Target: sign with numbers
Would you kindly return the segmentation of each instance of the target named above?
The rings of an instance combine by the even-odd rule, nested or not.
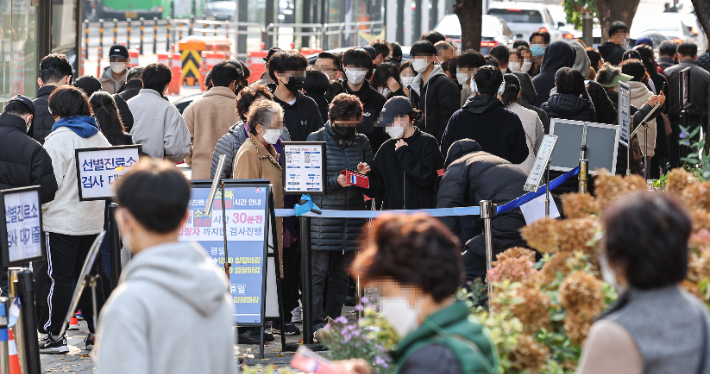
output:
[[[189,216],[179,233],[179,241],[191,241],[199,243],[213,259],[214,263],[223,273],[225,260],[222,203],[223,197],[226,210],[227,262],[231,263],[230,272],[230,292],[234,307],[234,323],[242,326],[261,326],[264,320],[266,281],[267,277],[265,262],[267,251],[269,228],[269,204],[271,193],[270,184],[225,182],[225,197],[218,188],[209,217],[203,214],[211,188],[210,182],[194,182],[188,207]]]
[[[542,181],[545,176],[545,172],[554,148],[558,137],[554,135],[545,135],[537,153],[536,160],[524,186],[524,191],[537,191]]]
[[[79,193],[80,201],[101,200],[111,199],[115,194],[113,184],[134,164],[138,162],[141,149],[141,145],[129,145],[125,146],[120,146],[76,149],[76,156],[77,178],[79,185]]]
[[[42,231],[41,206],[39,195],[39,186],[32,186],[0,191],[0,207],[5,214],[5,218],[0,226],[0,247],[2,247],[2,261],[4,267],[25,265],[30,261],[44,259],[45,247],[44,233]]]
[[[326,171],[326,142],[283,142],[282,144],[284,157],[281,157],[282,163],[283,186],[284,194],[289,194],[296,195],[307,194],[316,195],[325,193]]]
[[[629,136],[631,132],[631,127],[630,123],[631,119],[630,110],[630,102],[631,90],[629,85],[619,81],[618,88],[618,123],[621,127],[619,142],[626,147],[628,147],[629,141]]]

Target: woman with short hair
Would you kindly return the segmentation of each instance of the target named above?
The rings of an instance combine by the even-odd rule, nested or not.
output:
[[[620,296],[616,303],[594,323],[586,340],[577,370],[577,374],[636,374],[677,373],[710,374],[710,321],[708,311],[701,301],[683,290],[679,285],[685,278],[688,268],[688,242],[692,229],[692,222],[686,209],[668,194],[641,192],[622,197],[604,213],[603,224],[605,233],[600,261],[602,275],[605,281],[616,288]]]

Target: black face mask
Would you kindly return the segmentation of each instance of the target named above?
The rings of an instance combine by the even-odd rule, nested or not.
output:
[[[303,86],[305,82],[305,77],[289,77],[288,83],[284,85],[289,91],[294,92],[298,91],[298,90],[302,89]]]
[[[355,134],[355,127],[350,127],[340,126],[336,124],[332,127],[334,133],[340,138],[345,140],[353,138]]]
[[[235,95],[238,95],[240,91],[244,88],[244,86],[238,85],[237,87],[236,85],[235,91]]]

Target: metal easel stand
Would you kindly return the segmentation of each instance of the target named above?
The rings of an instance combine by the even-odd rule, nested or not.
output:
[[[628,140],[629,139],[627,151],[627,175],[631,174],[630,173],[629,154],[630,150],[631,142],[634,136],[640,130],[642,126],[644,127],[645,139],[645,148],[643,157],[644,159],[644,179],[647,179],[648,165],[647,155],[648,153],[648,141],[647,143],[648,135],[648,128],[647,121],[655,112],[659,106],[657,102],[648,114],[639,124],[629,136]]]
[[[14,297],[19,298],[21,303],[20,314],[16,324],[13,328],[13,332],[16,344],[18,348],[17,353],[24,373],[29,374],[38,374],[42,373],[41,367],[37,333],[37,328],[35,316],[36,314],[34,302],[34,283],[32,273],[28,268],[11,268],[9,277],[11,293]],[[3,365],[8,364],[7,357],[3,354]],[[9,308],[11,304],[8,303],[7,314],[9,319]],[[4,354],[8,352],[6,343],[4,345],[5,349]]]
[[[480,200],[480,214],[484,224],[484,235],[486,259],[486,268],[488,272],[492,269],[493,253],[492,221],[495,214],[493,210],[493,203],[489,200]],[[488,287],[488,295],[489,301],[492,296],[492,285],[487,276],[486,280]]]

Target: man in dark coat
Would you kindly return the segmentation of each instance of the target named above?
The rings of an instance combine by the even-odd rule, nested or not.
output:
[[[316,102],[302,93],[301,90],[305,81],[305,71],[309,62],[300,53],[282,51],[275,53],[268,61],[269,75],[276,83],[272,90],[274,99],[284,110],[284,125],[288,130],[293,141],[303,141],[312,133],[323,127],[324,122]]]
[[[40,87],[37,94],[37,98],[33,101],[35,108],[35,113],[34,122],[29,134],[43,145],[46,136],[49,135],[54,124],[54,119],[48,110],[48,98],[57,86],[72,84],[71,80],[73,72],[72,66],[64,54],[51,54],[44,57],[40,63],[40,78],[37,80]]]
[[[599,47],[599,51],[606,62],[609,62],[614,65],[620,64],[623,58],[623,55],[629,44],[628,39],[629,33],[629,29],[627,25],[620,21],[615,21],[610,27],[608,31],[609,39],[608,41]]]
[[[520,168],[501,158],[483,151],[481,146],[474,140],[466,139],[455,142],[449,150],[445,164],[446,171],[441,181],[437,197],[437,208],[447,208],[473,206],[478,206],[481,200],[489,200],[494,204],[501,205],[525,194],[523,189],[527,176]],[[494,217],[492,221],[493,245],[494,256],[507,249],[515,246],[528,247],[520,235],[520,229],[527,224],[519,208]],[[484,235],[480,234],[467,241],[465,245],[464,262],[466,269],[466,277],[468,281],[486,276],[486,260]],[[465,228],[460,227],[458,217],[440,217],[456,236]],[[475,218],[476,225],[482,228],[482,221]]]
[[[506,109],[502,102],[495,97],[503,80],[503,76],[499,69],[490,66],[482,66],[477,72],[475,80],[478,91],[466,104],[463,108],[454,113],[451,117],[441,140],[441,145],[440,149],[442,156],[446,155],[451,145],[456,141],[464,139],[472,139],[477,141],[484,151],[505,159],[514,164],[520,164],[526,159],[529,153],[524,129],[518,116]]]
[[[537,98],[534,105],[540,108],[543,103],[548,101],[550,95],[550,91],[555,87],[555,73],[562,67],[573,67],[575,59],[575,52],[572,46],[566,42],[562,41],[557,41],[552,43],[546,48],[544,58],[540,72],[532,81],[537,93]]]
[[[365,164],[372,164],[373,156],[367,137],[357,133],[356,128],[361,120],[363,111],[362,105],[356,96],[348,94],[340,94],[333,99],[329,112],[330,121],[324,127],[308,136],[307,141],[325,141],[327,157],[326,191],[325,195],[313,195],[313,202],[322,209],[349,210],[366,210],[362,193],[358,188],[351,185],[341,171],[348,169],[364,172]],[[349,289],[350,279],[347,271],[358,247],[361,230],[366,221],[361,219],[312,218],[311,224],[312,268],[312,299],[314,331],[305,333],[313,333],[324,326],[326,316],[339,317]],[[326,281],[328,296],[324,311],[323,304]]]
[[[413,69],[419,73],[411,83],[410,98],[414,106],[423,112],[423,117],[418,126],[424,131],[432,135],[441,143],[443,134],[451,117],[460,107],[461,93],[457,84],[448,77],[440,65],[433,63],[436,55],[436,48],[426,40],[422,40],[415,43],[410,50]]]
[[[132,98],[138,95],[140,91],[143,87],[143,83],[141,79],[141,75],[143,70],[141,67],[135,67],[130,69],[127,76],[126,81],[118,94],[126,102]]]
[[[375,126],[377,120],[386,101],[385,97],[373,89],[365,77],[373,68],[372,60],[369,53],[361,48],[352,48],[346,52],[343,56],[342,62],[346,78],[342,83],[345,93],[356,95],[363,105],[363,113],[362,122],[358,125],[357,132],[367,136],[373,152],[377,152],[379,148],[389,137],[384,133],[383,129]]]

